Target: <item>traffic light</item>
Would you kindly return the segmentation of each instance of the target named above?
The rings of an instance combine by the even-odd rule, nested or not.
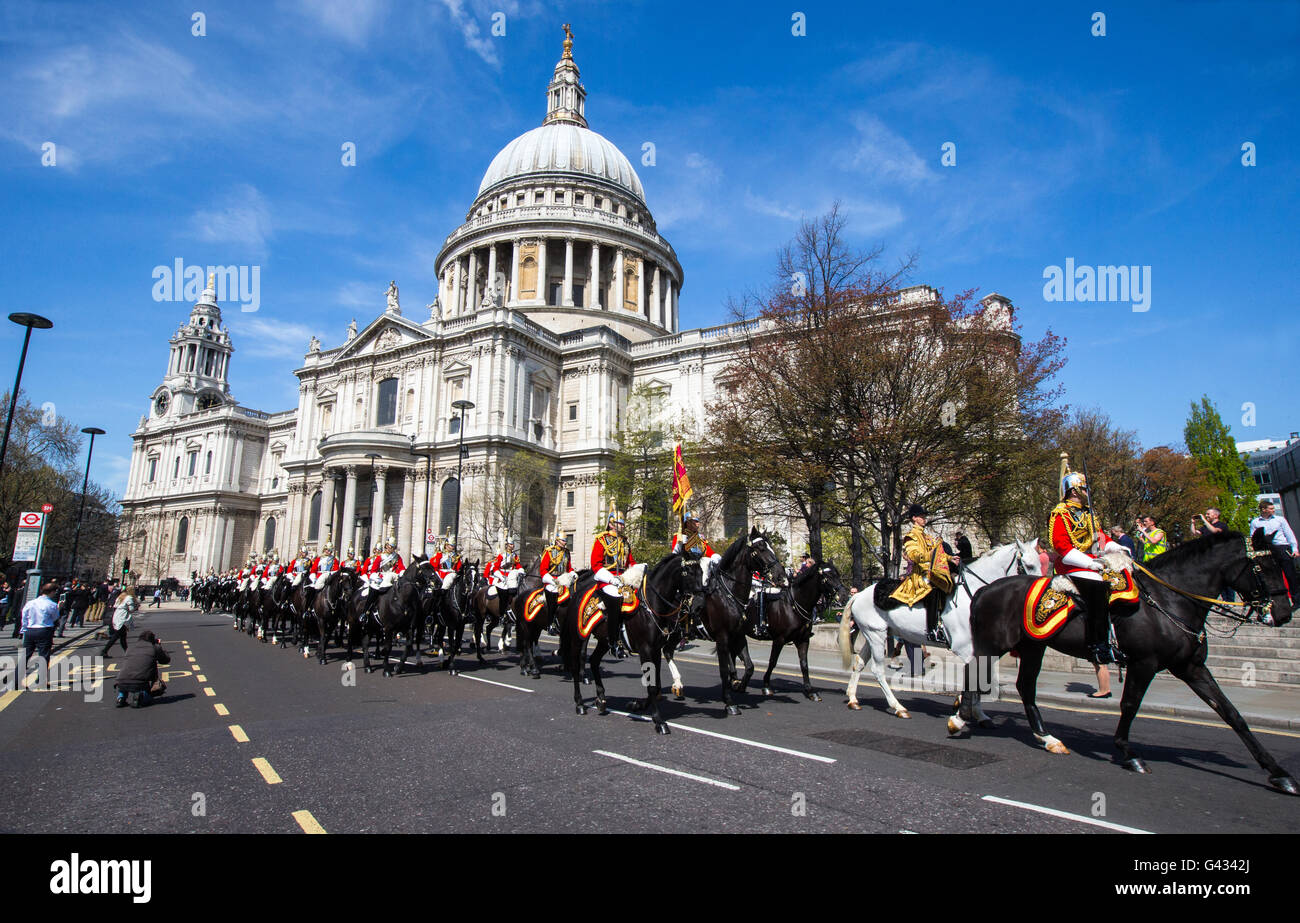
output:
[[[128,575],[130,571],[130,562],[129,558],[124,558],[122,568],[122,572],[124,577]]]

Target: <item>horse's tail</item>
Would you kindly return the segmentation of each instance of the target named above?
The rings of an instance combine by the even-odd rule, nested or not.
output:
[[[843,608],[839,628],[838,637],[843,669],[847,670],[851,669],[853,654],[851,635],[853,627],[853,621],[851,610],[855,596],[850,596]]]

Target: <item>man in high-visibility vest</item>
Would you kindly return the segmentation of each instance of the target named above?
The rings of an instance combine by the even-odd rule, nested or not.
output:
[[[1159,555],[1168,551],[1168,541],[1166,533],[1157,527],[1153,518],[1148,516],[1137,519],[1137,530],[1142,539],[1143,545],[1143,562],[1149,562]]]

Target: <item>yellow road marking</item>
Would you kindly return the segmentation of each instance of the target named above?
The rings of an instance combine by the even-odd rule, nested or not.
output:
[[[248,742],[249,738],[247,735],[239,725],[232,725],[228,728],[237,742]]]
[[[258,757],[251,760],[253,764],[268,784],[278,784],[282,782],[281,778],[274,770],[265,758]]]
[[[207,682],[205,675],[197,675],[196,678],[198,682],[203,683]]]
[[[208,686],[209,687],[204,687],[204,692],[206,695],[211,697],[216,695],[215,691],[212,687]]]
[[[214,708],[216,712],[219,716],[225,716],[229,715],[229,711],[226,706],[220,703],[214,703]]]
[[[21,694],[21,690],[13,690],[0,695],[0,711],[2,711],[6,708]]]
[[[197,673],[198,671],[202,669],[200,666],[193,662],[192,658],[190,663],[191,669]]]
[[[292,811],[292,816],[306,834],[326,834],[325,830],[308,810]]]

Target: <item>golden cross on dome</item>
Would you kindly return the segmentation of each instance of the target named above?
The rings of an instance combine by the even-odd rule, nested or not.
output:
[[[563,44],[563,58],[572,58],[571,52],[573,44],[573,34],[571,30],[571,24],[566,23],[562,25],[566,38]]]

